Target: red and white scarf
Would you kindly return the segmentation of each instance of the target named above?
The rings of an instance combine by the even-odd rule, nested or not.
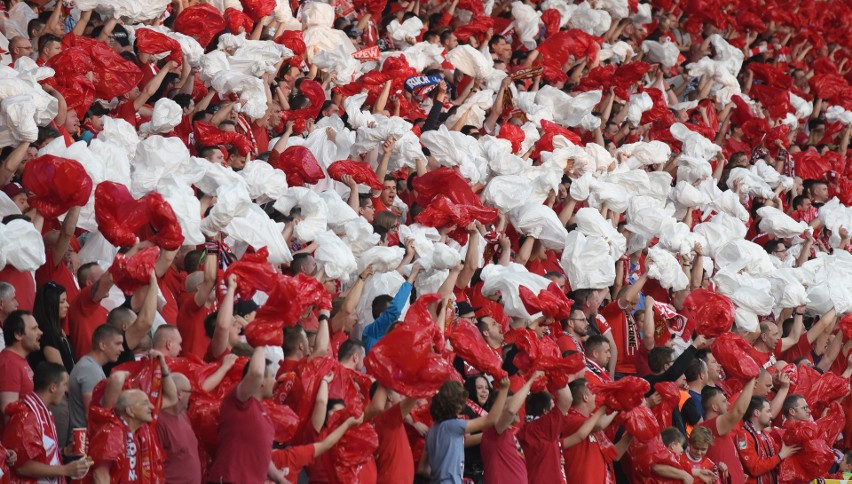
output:
[[[53,466],[58,466],[62,465],[57,434],[54,421],[49,409],[38,395],[31,393],[23,398],[23,402],[31,412],[32,417],[34,418],[39,429],[42,430],[42,445],[44,449],[47,461],[45,464]],[[41,484],[55,484],[60,482],[59,478],[42,478],[37,481]]]

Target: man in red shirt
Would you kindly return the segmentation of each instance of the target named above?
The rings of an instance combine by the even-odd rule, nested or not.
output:
[[[585,344],[586,370],[585,377],[590,384],[597,385],[605,384],[613,381],[607,368],[612,355],[611,345],[608,339],[600,335],[594,335],[589,337]]]
[[[203,262],[203,272],[195,272],[187,276],[185,283],[186,291],[180,301],[177,325],[183,338],[183,356],[194,355],[200,359],[204,359],[212,340],[205,334],[204,319],[214,311],[213,299],[218,267],[217,257],[218,249],[212,247],[206,251]]]
[[[778,362],[777,358],[785,351],[795,345],[798,342],[801,332],[796,332],[785,338],[780,338],[780,330],[775,322],[767,321],[760,322],[760,334],[753,344],[752,350],[750,353],[757,363],[764,368],[768,368],[773,366]]]
[[[562,321],[562,333],[558,336],[556,341],[562,354],[568,351],[578,352],[584,355],[584,349],[582,343],[588,336],[589,330],[589,325],[584,313],[576,307],[571,310],[570,317]]]
[[[174,405],[162,408],[156,430],[158,439],[165,453],[165,459],[164,466],[166,482],[190,484],[198,484],[202,483],[202,477],[198,447],[198,441],[193,430],[186,412],[192,390],[189,380],[182,374],[176,373],[172,375],[178,398]]]
[[[579,307],[589,322],[589,335],[600,335],[606,338],[610,343],[610,349],[615,352],[616,344],[610,326],[604,317],[599,314],[599,310],[602,303],[607,294],[608,289],[580,289],[574,290],[571,295],[575,302],[574,305]],[[605,367],[609,371],[611,376],[615,371],[616,359],[617,353],[614,353]]]
[[[636,361],[642,344],[639,327],[633,315],[639,300],[639,294],[647,279],[647,275],[641,275],[634,284],[625,287],[620,290],[615,301],[606,306],[600,313],[605,318],[612,330],[612,335],[615,342],[617,358],[615,369],[616,375],[637,375]]]
[[[707,457],[717,463],[723,463],[727,466],[732,482],[745,482],[745,474],[736,449],[733,433],[747,411],[753,392],[756,378],[748,381],[731,409],[729,407],[728,399],[722,391],[716,387],[706,386],[702,391],[702,403],[706,420],[699,425],[709,428],[713,436],[714,440],[707,453]]]
[[[516,436],[523,450],[527,469],[528,479],[529,484],[544,483],[566,483],[559,443],[564,417],[571,408],[571,393],[567,386],[556,393],[556,405],[548,392],[531,393],[527,398],[526,405],[526,423]]]
[[[772,430],[771,426],[772,416],[769,401],[763,397],[752,397],[748,407],[743,427],[737,431],[736,439],[737,447],[742,465],[748,478],[746,482],[753,484],[759,484],[778,481],[778,470],[782,460],[798,452],[799,447],[790,447],[785,444],[779,445],[770,434]]]
[[[376,451],[377,484],[388,484],[413,482],[415,470],[411,448],[404,426],[404,418],[409,415],[417,403],[417,399],[403,398],[395,392],[389,390],[376,381],[371,388],[370,397],[370,404],[365,412],[365,418],[370,419],[374,426],[379,438],[379,445]]]
[[[33,389],[33,372],[26,360],[28,355],[40,349],[39,341],[42,334],[35,319],[28,311],[19,310],[11,313],[3,323],[3,331],[5,348],[0,354],[0,408],[0,412],[3,412],[4,418],[0,423],[4,422],[8,416],[4,413],[8,405],[31,393]]]
[[[76,359],[80,358],[91,350],[91,343],[94,330],[106,321],[108,313],[107,309],[102,306],[101,302],[108,294],[114,283],[112,276],[108,271],[104,271],[97,263],[92,262],[81,266],[77,273],[77,278],[81,288],[79,295],[70,306],[68,313],[69,334]]]
[[[563,451],[565,474],[568,482],[590,482],[611,484],[615,483],[615,475],[612,461],[620,457],[627,448],[628,440],[622,440],[615,447],[602,430],[608,426],[616,416],[616,411],[609,415],[600,416],[594,428],[594,432],[582,439],[580,443],[569,447],[565,447]],[[581,430],[588,421],[594,419],[596,407],[595,396],[589,388],[586,380],[581,378],[573,381],[569,385],[573,400],[571,408],[563,421],[562,436],[569,436]]]
[[[3,442],[6,447],[16,452],[17,458],[13,472],[21,481],[32,482],[64,482],[64,477],[81,479],[88,471],[90,465],[85,458],[62,465],[61,454],[62,442],[59,442],[53,416],[47,405],[60,405],[68,389],[69,376],[63,365],[49,362],[42,362],[37,366],[34,377],[34,391],[11,405],[9,410],[10,418],[4,433]]]

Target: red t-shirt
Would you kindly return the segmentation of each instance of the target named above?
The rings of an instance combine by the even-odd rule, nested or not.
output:
[[[616,372],[626,374],[637,374],[636,359],[641,340],[639,333],[638,327],[634,327],[634,341],[628,341],[629,332],[628,329],[628,321],[624,311],[619,305],[617,300],[607,305],[600,311],[600,315],[604,317],[610,326],[617,349],[617,355]],[[633,349],[627,349],[633,342]]]
[[[97,301],[93,301],[93,291],[94,285],[90,285],[81,289],[78,296],[71,305],[68,312],[69,327],[70,331],[69,335],[76,360],[90,352],[92,336],[96,328],[106,322],[108,311]]]
[[[782,343],[781,338],[779,338],[774,349],[771,353],[765,353],[753,347],[750,348],[750,354],[759,365],[766,369],[774,365],[777,361],[777,359],[781,354]]]
[[[204,359],[211,341],[207,335],[204,328],[204,319],[213,311],[213,307],[201,306],[197,305],[195,299],[195,293],[184,293],[180,302],[180,309],[178,315],[177,325],[183,340],[182,345],[182,356],[195,355],[200,359]]]
[[[198,449],[199,444],[191,425],[189,418],[185,412],[178,415],[173,415],[164,411],[159,414],[156,435],[165,453],[164,469],[167,483],[200,484],[202,478],[200,460]]]
[[[564,470],[568,482],[609,483],[615,483],[615,476],[611,464],[607,462],[593,433],[578,444],[563,450],[563,454],[565,465]],[[562,436],[567,437],[578,431],[589,418],[576,411],[571,411],[563,419]]]
[[[488,484],[508,484],[523,483],[528,481],[527,470],[520,445],[515,436],[512,427],[499,434],[493,426],[483,431],[480,447],[485,472]]]
[[[718,471],[716,464],[705,456],[700,460],[696,461],[689,457],[688,452],[685,451],[681,456],[681,460],[682,466],[691,469],[704,469],[709,470],[715,473]]]
[[[519,432],[517,437],[524,452],[529,484],[546,483],[566,483],[560,450],[559,440],[564,416],[559,408],[555,407],[550,411],[536,420],[526,423]]]
[[[125,120],[135,128],[139,128],[139,118],[133,100],[126,100],[121,103],[111,112],[111,116],[117,118]]]
[[[243,402],[237,398],[237,390],[235,386],[225,397],[221,406],[219,422],[216,455],[208,472],[207,481],[253,484],[261,484],[265,482],[272,456],[272,448],[274,436],[274,426],[262,404],[254,398],[250,398]]]
[[[733,438],[735,430],[721,437],[717,429],[717,422],[718,416],[713,418],[699,424],[710,429],[714,439],[713,443],[709,448],[705,458],[717,463],[724,462],[728,468],[729,474],[733,483],[744,483],[746,479],[745,475]]]
[[[803,331],[797,343],[787,350],[781,353],[780,359],[788,362],[792,362],[800,357],[804,357],[813,363],[811,345],[808,339],[806,331]]]
[[[80,291],[74,276],[66,264],[61,260],[59,264],[54,265],[52,259],[52,253],[50,249],[46,249],[46,263],[39,267],[35,272],[35,277],[37,288],[49,282],[53,281],[62,286],[66,291],[67,298],[69,305],[73,303]]]
[[[375,417],[373,421],[379,440],[379,445],[376,452],[377,484],[385,483],[389,484],[413,482],[415,469],[411,449],[403,424],[403,417],[399,403]]]
[[[309,444],[292,447],[285,449],[275,449],[272,453],[272,459],[276,468],[283,472],[286,479],[290,482],[295,482],[299,474],[303,468],[310,465],[314,462],[315,444]]]
[[[6,348],[0,352],[0,388],[0,393],[7,392],[18,393],[20,399],[33,391],[33,372],[26,360],[19,355]],[[2,434],[4,419],[0,417],[0,436]]]
[[[583,348],[578,343],[579,340],[575,341],[575,339],[570,335],[562,331],[556,338],[556,342],[559,347],[561,354],[563,354],[567,351],[573,351],[583,353]]]
[[[163,296],[165,303],[160,313],[164,320],[169,324],[176,325],[177,323],[179,311],[177,296],[183,293],[174,291],[174,287],[184,281],[174,269],[170,267],[162,277],[158,279],[158,286]]]
[[[543,276],[549,272],[557,272],[564,275],[564,271],[561,266],[559,259],[553,251],[549,250],[545,252],[547,258],[543,260],[537,259],[530,259],[525,266],[528,271],[538,275]]]
[[[36,289],[35,281],[33,273],[28,271],[23,272],[16,269],[11,265],[6,265],[0,272],[0,281],[5,282],[11,285],[15,288],[15,294],[18,305],[18,309],[23,310],[32,311],[34,304]]]

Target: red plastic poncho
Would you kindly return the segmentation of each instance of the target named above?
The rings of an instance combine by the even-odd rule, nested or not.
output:
[[[840,320],[839,325],[841,330],[847,339],[852,338],[852,312],[843,316]]]
[[[322,180],[325,176],[320,166],[312,152],[307,148],[303,146],[290,146],[283,153],[271,152],[269,162],[275,167],[280,169],[285,172],[288,184],[291,186],[302,186],[306,184],[314,184]]]
[[[295,121],[293,133],[300,134],[306,130],[306,123],[308,119],[315,119],[319,114],[326,99],[326,96],[321,84],[312,80],[304,80],[300,85],[301,94],[309,99],[309,105],[304,108],[282,112],[282,122]],[[294,186],[291,182],[291,186]]]
[[[378,178],[376,174],[367,162],[361,162],[349,160],[342,160],[332,163],[328,168],[328,172],[332,179],[340,181],[344,175],[350,175],[357,183],[369,186],[375,190],[383,190],[383,183]]]
[[[520,150],[525,137],[525,133],[521,128],[510,123],[507,122],[500,126],[498,138],[509,140],[511,143],[513,153],[518,153]]]
[[[734,322],[735,307],[728,297],[705,289],[696,289],[684,301],[681,314],[688,318],[688,324],[689,328],[696,327],[697,333],[709,339],[714,338],[730,330]]]
[[[459,42],[466,42],[471,36],[475,36],[481,40],[482,40],[489,29],[493,28],[494,20],[492,17],[484,16],[478,16],[471,19],[471,21],[464,25],[458,27],[453,32]]]
[[[677,408],[680,402],[680,392],[676,383],[672,382],[659,382],[654,385],[654,389],[662,398],[662,402],[651,409],[656,418],[660,428],[666,428],[672,425],[672,411]]]
[[[814,150],[809,150],[793,153],[792,156],[795,162],[795,173],[804,180],[812,179],[815,180],[824,180],[832,168],[830,162]]]
[[[582,141],[579,135],[560,125],[546,120],[541,121],[542,134],[541,138],[536,143],[531,158],[539,160],[541,152],[550,152],[554,151],[553,140],[554,136],[562,136],[572,143],[578,145],[582,145]]]
[[[265,399],[261,402],[266,412],[270,417],[273,423],[275,430],[274,441],[281,443],[288,443],[294,439],[300,425],[300,420],[297,414],[288,406],[276,404],[271,400]]]
[[[631,410],[619,415],[619,420],[623,420],[623,424],[627,432],[633,436],[636,441],[641,442],[647,442],[659,436],[661,426],[658,423],[658,419],[652,410],[643,405],[639,405]],[[671,420],[669,411],[669,422]]]
[[[125,257],[120,254],[116,258],[109,271],[116,286],[123,291],[125,295],[131,295],[138,289],[143,286],[148,285],[150,281],[150,275],[156,266],[156,262],[160,252],[158,247],[148,247],[129,257]]]
[[[629,411],[643,404],[645,395],[650,391],[650,385],[645,379],[629,376],[616,381],[600,386],[596,385],[592,390],[601,400],[602,404],[607,406],[608,409],[619,411]]]
[[[213,38],[225,29],[226,26],[224,18],[219,10],[213,6],[205,3],[192,6],[186,8],[179,13],[173,25],[175,31],[195,38],[203,48],[206,48]]]
[[[509,375],[502,368],[502,363],[499,356],[488,346],[478,328],[468,321],[461,319],[456,322],[449,335],[449,339],[456,354],[476,369],[491,376],[497,381]]]
[[[469,183],[456,171],[447,167],[441,167],[415,179],[412,183],[417,195],[417,204],[424,207],[428,206],[433,199],[442,194],[458,205],[468,205],[467,209],[474,218],[485,224],[493,222],[498,216],[497,209],[484,206],[481,201],[473,191]]]
[[[443,195],[437,195],[415,219],[419,223],[423,225],[437,228],[455,225],[457,227],[464,228],[468,226],[473,220],[466,206],[454,204],[450,199]]]
[[[819,375],[819,379],[812,383],[808,389],[804,392],[804,396],[814,415],[820,415],[825,408],[833,401],[844,397],[850,393],[850,384],[848,379],[839,376],[830,372]]]
[[[92,180],[78,161],[59,157],[47,154],[40,156],[28,162],[25,167],[22,181],[24,186],[33,193],[28,199],[30,206],[37,209],[45,218],[49,219],[59,216],[75,206],[84,206],[88,202],[92,189]]]
[[[536,295],[529,289],[524,286],[519,286],[520,296],[526,310],[531,314],[535,314],[541,311],[546,317],[556,321],[560,321],[566,319],[570,316],[572,306],[574,301],[568,299],[559,287],[555,283],[551,283],[547,288],[541,291]]]
[[[760,372],[760,367],[750,355],[751,346],[740,335],[733,333],[724,333],[717,337],[712,345],[712,353],[723,368],[728,378],[747,381],[757,377]]]
[[[247,253],[243,257],[233,264],[229,265],[225,273],[225,281],[231,274],[236,275],[237,293],[241,299],[246,300],[250,299],[258,289],[269,294],[277,283],[279,275],[274,266],[268,262],[268,249],[264,247],[254,253]]]
[[[160,32],[146,28],[136,29],[136,42],[137,50],[140,52],[154,55],[169,52],[168,59],[175,62],[180,65],[182,63],[183,55],[180,43],[176,40]]]
[[[752,88],[750,92],[767,110],[770,116],[774,119],[779,120],[784,118],[788,112],[793,111],[790,101],[789,91],[784,89],[767,85],[755,84]]]
[[[254,26],[254,20],[245,13],[234,8],[227,8],[224,12],[225,23],[227,28],[232,34],[237,35],[242,32],[250,35]]]
[[[335,465],[333,470],[338,482],[344,482],[354,484],[366,484],[359,478],[361,467],[365,465],[371,460],[379,444],[377,434],[373,426],[368,423],[363,423],[349,429],[337,444],[331,450]],[[356,412],[348,407],[331,414],[320,438],[324,438],[347,420],[350,416],[357,417]]]
[[[829,444],[823,440],[823,436],[816,422],[806,421],[789,421],[785,424],[783,440],[788,446],[800,446],[801,450],[794,455],[789,457],[781,462],[779,477],[782,482],[808,482],[816,476],[826,475],[834,462],[834,455]]]
[[[315,309],[320,310],[324,309],[331,310],[332,307],[330,294],[326,291],[322,283],[316,279],[301,272],[293,278],[293,282],[299,295],[299,302],[303,308],[313,307]]]
[[[132,90],[141,80],[143,76],[139,67],[134,63],[122,57],[114,51],[105,42],[99,42],[89,38],[77,36],[70,32],[63,37],[62,44],[64,48],[73,46],[82,48],[90,58],[92,63],[93,84],[95,89],[94,97],[102,99],[110,99],[121,96]]]

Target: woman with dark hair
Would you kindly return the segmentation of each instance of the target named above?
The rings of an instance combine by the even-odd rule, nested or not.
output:
[[[483,374],[466,379],[464,386],[469,397],[461,414],[469,420],[489,415],[492,392],[492,386]],[[468,435],[465,441],[465,462],[464,477],[472,481],[476,484],[482,484],[484,480],[484,469],[480,447],[482,432]]]
[[[33,309],[33,315],[37,322],[39,327],[43,334],[40,340],[41,350],[29,354],[28,361],[33,369],[43,361],[47,361],[64,365],[69,374],[74,366],[74,356],[67,337],[62,327],[62,323],[68,313],[69,305],[65,288],[55,282],[50,281],[39,288],[36,294]]]
[[[431,471],[431,482],[449,482],[455,484],[462,484],[464,472],[464,437],[466,433],[477,433],[494,425],[504,408],[510,383],[507,377],[500,381],[499,391],[489,414],[469,420],[458,418],[468,400],[468,393],[460,383],[453,381],[445,382],[433,398],[429,410],[434,423],[426,435],[426,453]]]

